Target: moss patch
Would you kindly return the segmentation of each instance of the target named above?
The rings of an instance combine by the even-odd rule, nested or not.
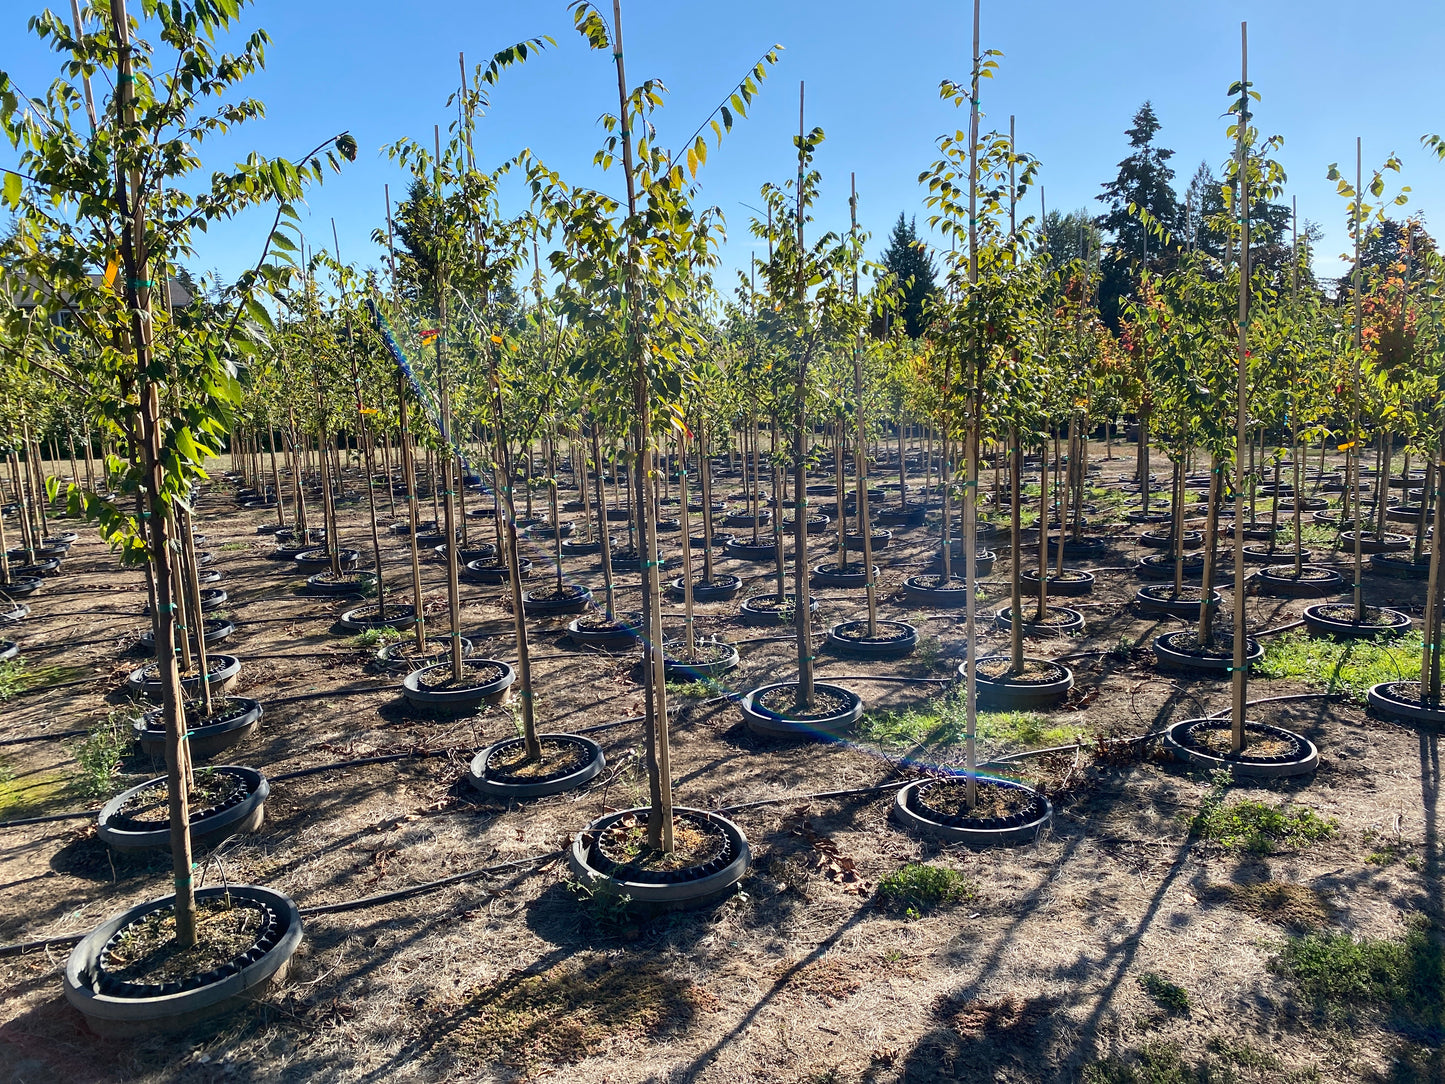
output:
[[[1325,898],[1316,890],[1300,884],[1266,879],[1240,883],[1215,883],[1206,885],[1196,893],[1201,902],[1226,905],[1260,919],[1300,930],[1313,929],[1328,924],[1333,914]]]
[[[691,982],[670,976],[660,965],[652,961],[593,959],[559,964],[539,974],[513,976],[469,993],[455,1022],[448,1026],[450,1041],[472,1054],[523,1069],[543,1063],[567,1065],[603,1052],[620,1042],[629,1043],[685,1031],[700,1012],[716,1011],[716,998]]]

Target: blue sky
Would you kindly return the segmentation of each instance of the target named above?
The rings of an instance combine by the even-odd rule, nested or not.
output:
[[[1019,146],[1040,158],[1049,207],[1100,209],[1094,198],[1128,150],[1123,132],[1141,101],[1151,99],[1163,125],[1159,141],[1174,149],[1180,191],[1202,159],[1218,168],[1230,151],[1223,133],[1224,91],[1239,71],[1239,21],[1250,20],[1250,74],[1264,101],[1256,107],[1260,130],[1285,136],[1282,159],[1302,215],[1327,229],[1317,270],[1338,274],[1345,210],[1325,174],[1330,162],[1353,163],[1354,136],[1363,135],[1366,170],[1393,151],[1402,156],[1413,209],[1432,221],[1445,192],[1445,165],[1428,157],[1418,143],[1423,132],[1443,130],[1445,15],[1439,0],[1401,0],[1382,6],[1326,0],[1257,2],[984,0],[982,45],[1005,53],[998,78],[984,84],[985,129],[1017,119]],[[857,172],[862,225],[873,232],[875,253],[899,210],[925,217],[917,175],[932,160],[936,136],[966,123],[966,115],[937,97],[939,79],[968,76],[971,10],[961,1],[859,2],[626,0],[623,13],[629,79],[660,78],[672,92],[660,123],[662,141],[685,139],[762,52],[775,43],[786,46],[751,115],[710,156],[703,173],[706,197],[728,213],[731,240],[724,250],[724,284],[749,260],[747,224],[760,183],[790,176],[799,79],[807,82],[807,120],[828,134],[816,161],[825,179],[818,228],[847,228],[848,172]],[[567,178],[617,192],[620,177],[595,171],[590,158],[602,139],[597,117],[615,106],[615,78],[605,55],[588,51],[573,29],[564,0],[401,4],[366,0],[261,0],[245,11],[244,28],[264,27],[273,38],[266,71],[247,85],[267,106],[268,117],[209,147],[208,166],[247,151],[296,156],[332,133],[349,128],[360,144],[359,160],[312,194],[307,213],[308,240],[330,247],[330,217],[336,217],[344,259],[378,263],[370,232],[382,222],[384,183],[397,198],[407,182],[380,149],[402,136],[431,141],[432,124],[450,120],[444,101],[458,81],[457,50],[465,50],[469,66],[521,38],[550,33],[558,45],[504,76],[477,146],[483,163],[497,163],[527,146]],[[40,94],[55,71],[53,59],[24,28],[33,6],[25,0],[3,0],[0,11],[0,62],[29,94]],[[203,236],[194,266],[232,276],[254,261],[268,216],[250,215]],[[9,148],[0,148],[0,164],[14,164]]]

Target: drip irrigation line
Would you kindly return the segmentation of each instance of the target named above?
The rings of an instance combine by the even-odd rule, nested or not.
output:
[[[1287,694],[1246,701],[1245,706],[1247,708],[1262,704],[1288,702],[1295,702],[1319,699],[1332,700],[1340,700],[1345,699],[1345,694],[1338,692],[1319,692],[1315,693]],[[1207,715],[1207,719],[1218,719],[1228,714],[1233,708],[1226,708]]]
[[[99,816],[100,809],[95,809],[24,818],[0,822],[0,829],[5,829],[40,824],[50,823]]]
[[[1275,634],[1290,630],[1305,625],[1304,619],[1299,619],[1274,628],[1262,630],[1251,634],[1257,638],[1258,637]]]
[[[539,865],[555,860],[563,855],[564,851],[558,850],[549,853],[473,869],[421,884],[389,892],[333,904],[316,905],[299,908],[300,915],[307,917],[357,910],[411,898],[436,891],[448,886],[514,868]],[[0,955],[5,955],[4,950],[0,948]]]
[[[0,746],[4,746],[63,739],[87,735],[90,731],[84,730],[69,730],[46,734],[33,735],[14,738],[0,739]]]

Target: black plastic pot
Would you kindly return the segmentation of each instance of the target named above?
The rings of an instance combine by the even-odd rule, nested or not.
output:
[[[1378,553],[1399,552],[1411,549],[1412,541],[1408,536],[1387,532],[1381,537],[1377,537],[1368,531],[1359,543],[1361,553],[1371,555]],[[1354,530],[1346,530],[1340,534],[1340,548],[1347,554],[1353,554],[1356,544]]]
[[[244,697],[227,696],[222,698],[223,708],[210,722],[195,723],[201,706],[198,701],[187,704],[188,747],[193,757],[208,758],[235,746],[255,732],[263,715],[263,707],[259,701]],[[154,758],[163,758],[165,750],[165,735],[161,708],[147,712],[133,725],[134,733],[142,752]]]
[[[1345,639],[1359,639],[1396,636],[1408,631],[1412,624],[1409,616],[1396,610],[1381,607],[1367,606],[1366,610],[1384,619],[1383,623],[1356,623],[1352,620],[1329,616],[1322,611],[1333,609],[1344,609],[1353,617],[1354,607],[1348,603],[1328,604],[1320,603],[1305,607],[1303,617],[1306,629],[1315,636],[1329,636]]]
[[[510,737],[484,748],[472,759],[467,776],[473,788],[486,798],[506,802],[542,797],[575,789],[595,778],[605,767],[605,756],[600,746],[589,738],[568,734],[538,734],[538,741],[572,745],[580,748],[588,758],[581,767],[548,775],[531,778],[505,773],[495,766],[499,755],[521,748],[524,740],[520,737]]]
[[[209,645],[223,641],[235,632],[235,625],[231,621],[220,619],[207,619],[203,622],[204,634],[204,644]],[[150,649],[154,649],[154,630],[150,628],[144,628],[139,635],[139,641],[142,646]],[[191,642],[195,643],[195,636],[191,634]]]
[[[1085,620],[1082,613],[1067,607],[1057,606],[1050,606],[1046,615],[1055,618],[1054,622],[1038,623],[1031,621],[1023,621],[1024,635],[1043,635],[1047,634],[1068,635],[1080,633],[1084,630]],[[999,609],[995,615],[995,620],[1002,629],[1008,630],[1012,628],[1012,606],[1006,606]]]
[[[1049,597],[1083,597],[1091,594],[1096,582],[1094,574],[1078,570],[1065,569],[1062,576],[1051,572],[1047,578]],[[1037,596],[1039,581],[1037,568],[1020,570],[1020,578],[1024,595]]]
[[[260,772],[246,767],[230,765],[205,770],[215,774],[234,778],[240,785],[235,795],[211,809],[192,809],[189,821],[192,844],[197,850],[218,843],[234,835],[253,832],[259,827],[264,816],[264,804],[269,794],[269,783]],[[170,830],[168,818],[157,827],[130,822],[121,810],[131,798],[143,790],[165,782],[165,777],[158,777],[124,792],[109,801],[98,816],[97,830],[100,840],[119,853],[170,848]]]
[[[1228,677],[1232,669],[1232,653],[1204,655],[1186,646],[1176,646],[1180,639],[1194,634],[1192,630],[1162,634],[1155,638],[1152,645],[1158,667],[1217,677]],[[1246,637],[1246,668],[1251,667],[1263,657],[1263,647],[1254,637]],[[1227,651],[1231,640],[1221,633],[1216,639],[1216,646],[1220,652]]]
[[[472,561],[485,561],[495,558],[499,552],[495,543],[473,543],[458,549],[457,555],[459,563],[464,565]],[[438,558],[444,561],[448,558],[448,544],[443,542],[433,547],[433,551]]]
[[[1108,542],[1102,537],[1085,535],[1081,538],[1065,537],[1064,542],[1064,551],[1066,555],[1081,556],[1097,556],[1103,553],[1108,547]],[[1059,539],[1057,535],[1051,535],[1047,542],[1047,549],[1049,553],[1057,553],[1059,546]]]
[[[1170,530],[1153,531],[1143,531],[1136,537],[1139,544],[1147,547],[1159,549],[1170,549],[1174,543],[1174,533]],[[1197,549],[1202,545],[1203,537],[1201,532],[1193,530],[1185,530],[1183,534],[1181,543],[1184,549],[1189,550]]]
[[[528,538],[541,541],[550,541],[560,536],[564,540],[570,538],[575,530],[575,523],[564,521],[554,528],[552,524],[545,522],[538,523],[526,528],[524,532]]]
[[[731,600],[739,594],[743,586],[743,582],[740,577],[730,574],[716,573],[711,583],[696,581],[692,584],[693,597],[696,602],[707,603]],[[685,593],[685,581],[679,577],[672,580],[669,586],[676,595],[681,596]]]
[[[39,576],[21,578],[12,575],[12,579],[8,584],[0,585],[0,599],[25,597],[30,595],[42,587],[45,581]]]
[[[468,659],[463,661],[463,670],[501,668],[500,676],[490,677],[476,684],[450,689],[429,689],[421,683],[428,672],[444,668],[450,672],[451,661],[421,668],[408,674],[402,683],[402,695],[409,705],[428,714],[439,715],[470,714],[483,705],[496,705],[508,699],[516,676],[512,667],[504,662],[484,659]]]
[[[1417,681],[1392,681],[1372,686],[1367,693],[1367,700],[1370,710],[1380,717],[1410,724],[1424,724],[1437,728],[1445,725],[1445,703],[1421,702],[1422,684]]]
[[[411,605],[387,604],[385,620],[379,616],[377,605],[370,603],[344,612],[338,619],[338,623],[341,627],[358,632],[363,632],[378,629],[408,629],[416,624],[416,611]]]
[[[738,538],[728,543],[724,549],[727,556],[737,559],[758,562],[771,562],[776,560],[776,544],[771,541],[760,541],[755,545],[751,540]]]
[[[316,573],[307,578],[306,587],[308,593],[326,596],[344,596],[349,595],[370,596],[376,593],[378,577],[376,573],[368,571],[344,571],[339,579],[333,578],[329,570]]]
[[[726,546],[738,536],[733,533],[714,529],[712,533],[712,549],[717,550],[725,550]],[[692,548],[700,550],[705,547],[706,539],[703,533],[696,533],[691,535],[689,540]]]
[[[1197,598],[1173,598],[1173,584],[1169,583],[1145,586],[1139,589],[1134,598],[1134,604],[1141,614],[1171,616],[1189,620],[1198,619],[1201,599]],[[1221,601],[1221,595],[1216,589],[1210,589],[1210,606],[1217,609]]]
[[[1429,574],[1429,559],[1427,555],[1416,563],[1411,552],[1391,552],[1371,555],[1368,566],[1371,571],[1391,578],[1427,581]]]
[[[11,564],[10,569],[10,574],[13,579],[21,580],[51,576],[59,571],[61,563],[60,558],[49,558],[26,564]]]
[[[324,549],[309,549],[299,553],[293,558],[303,571],[326,568],[331,564],[330,554]],[[355,569],[360,559],[360,553],[354,549],[340,549],[338,553],[338,565],[344,572]]]
[[[923,506],[917,505],[900,507],[896,506],[883,506],[872,510],[872,517],[875,522],[883,526],[905,528],[916,528],[924,523],[927,509]]]
[[[157,1032],[190,1030],[203,1021],[260,999],[272,986],[283,980],[303,935],[302,919],[293,901],[276,891],[252,885],[228,885],[197,889],[196,898],[202,901],[225,896],[262,905],[265,917],[257,943],[227,965],[193,979],[160,985],[116,984],[105,979],[101,964],[110,942],[118,933],[154,912],[174,907],[173,895],[140,904],[98,926],[72,950],[66,964],[64,979],[65,999],[85,1017],[88,1028],[101,1036],[121,1038]]]
[[[546,617],[583,613],[592,603],[592,592],[584,586],[576,584],[563,584],[559,592],[554,582],[546,586],[524,591],[523,596],[523,611],[528,616]]]
[[[669,680],[680,681],[695,681],[716,677],[737,667],[739,663],[739,653],[734,645],[715,639],[697,639],[695,645],[699,654],[706,653],[707,657],[689,659],[685,657],[686,647],[685,642],[680,640],[668,641],[663,644],[665,677]]]
[[[979,705],[1004,710],[1031,710],[1052,707],[1065,697],[1073,685],[1074,676],[1068,668],[1052,661],[1026,658],[1025,662],[1045,666],[1051,671],[1051,678],[1039,681],[1023,681],[1004,673],[995,678],[988,677],[982,670],[983,664],[998,661],[1009,662],[1009,656],[993,655],[977,658],[975,683]],[[959,664],[957,674],[960,680],[966,679],[966,661]]]
[[[1271,597],[1286,597],[1290,598],[1317,597],[1337,593],[1345,589],[1345,582],[1340,573],[1334,570],[1306,564],[1302,568],[1302,578],[1294,578],[1294,565],[1282,565],[1267,566],[1254,573],[1252,580],[1260,594]]]
[[[602,549],[602,543],[600,538],[595,537],[591,539],[582,539],[570,538],[562,540],[561,547],[563,556],[588,556],[600,554]]]
[[[870,532],[870,539],[871,549],[876,550],[884,548],[892,541],[893,535],[892,530],[881,529]],[[845,539],[845,546],[849,552],[863,552],[863,537],[859,534],[846,534]]]
[[[578,617],[569,623],[567,636],[576,645],[608,649],[630,649],[636,645],[645,623],[643,613],[630,611],[615,611],[611,624],[587,628],[583,624],[589,617]]]
[[[19,655],[19,644],[14,641],[0,639],[0,661],[6,661],[15,658]]]
[[[1244,561],[1248,564],[1266,564],[1279,566],[1287,563],[1292,564],[1295,558],[1295,553],[1292,547],[1277,547],[1271,544],[1263,546],[1249,545],[1243,547]],[[1302,553],[1302,560],[1307,564],[1314,555],[1307,550]]]
[[[775,599],[775,591],[764,594],[752,596],[744,600],[739,608],[739,617],[744,623],[752,625],[780,625],[791,624],[795,619],[793,605],[781,610],[768,607],[759,603]],[[818,599],[809,595],[809,607],[811,613],[816,613],[818,608]],[[790,601],[794,599],[794,595],[788,593],[785,597]]]
[[[207,657],[211,667],[209,683],[213,695],[224,694],[236,683],[241,667],[241,660],[235,656],[226,654],[212,654]],[[159,681],[146,675],[148,670],[153,664],[149,663],[131,672],[127,680],[128,687],[133,694],[139,694],[153,700],[159,700],[162,695],[162,687]],[[183,692],[190,694],[198,693],[202,684],[201,675],[182,676],[180,683]]]
[[[1173,581],[1175,573],[1175,559],[1172,555],[1159,554],[1146,556],[1135,563],[1135,571],[1141,578],[1158,581]],[[1204,556],[1201,552],[1184,555],[1182,574],[1184,580],[1200,580],[1203,575]],[[1220,573],[1216,564],[1216,576]]]
[[[760,736],[775,738],[810,737],[832,738],[847,730],[861,718],[864,704],[858,695],[843,687],[815,681],[815,691],[827,693],[844,701],[845,707],[839,711],[816,718],[805,719],[784,715],[764,707],[759,700],[772,689],[797,688],[796,680],[769,684],[744,694],[737,702],[742,718],[750,731]]]
[[[826,514],[817,514],[806,518],[805,534],[814,535],[820,534],[827,530],[832,519]],[[783,524],[784,530],[790,537],[795,529],[795,520],[791,517],[785,517]]]
[[[649,913],[704,905],[730,894],[749,868],[750,852],[745,835],[737,825],[718,814],[677,806],[673,810],[674,819],[693,819],[708,830],[721,832],[726,843],[717,858],[700,866],[661,872],[644,871],[632,866],[618,866],[600,851],[599,840],[604,831],[628,817],[645,819],[649,811],[643,808],[610,812],[592,822],[574,837],[566,858],[572,873],[590,892],[630,900],[630,905]]]
[[[428,654],[424,659],[408,654],[415,651],[415,637],[409,636],[378,648],[374,657],[374,665],[382,671],[396,673],[418,669],[443,662],[449,662],[451,657],[451,637],[447,635],[428,635],[425,640],[428,647],[435,645],[440,649],[439,654]],[[463,636],[460,640],[462,659],[471,658],[473,651],[473,643]]]
[[[1286,741],[1292,747],[1288,753],[1275,756],[1251,756],[1247,739],[1242,755],[1216,753],[1191,742],[1191,734],[1200,729],[1228,729],[1230,721],[1221,719],[1191,719],[1178,722],[1169,727],[1162,736],[1163,746],[1177,759],[1207,769],[1228,769],[1233,776],[1257,779],[1283,778],[1310,774],[1318,765],[1318,750],[1308,739],[1282,728],[1246,720],[1244,726],[1247,735]]]
[[[943,780],[918,780],[898,790],[892,810],[894,818],[909,831],[944,842],[959,842],[974,846],[1020,845],[1034,841],[1047,829],[1052,817],[1052,806],[1048,799],[1022,783],[994,776],[978,775],[976,779],[988,785],[1025,791],[1034,799],[1026,810],[1008,818],[950,816],[929,806],[928,792],[930,788],[964,786],[962,776]]]
[[[751,512],[732,512],[723,517],[723,521],[727,527],[738,529],[752,529],[755,525],[755,520]],[[770,525],[772,520],[772,512],[766,509],[760,509],[756,519],[756,526],[763,527]]]
[[[828,629],[827,645],[837,653],[852,657],[879,659],[905,658],[916,648],[919,640],[918,629],[905,622],[879,619],[877,626],[884,634],[871,638],[867,635],[868,621],[864,619],[841,622]]]
[[[510,573],[508,563],[495,559],[468,562],[459,574],[471,582],[489,585],[507,583]],[[520,575],[525,579],[529,575],[532,568],[531,560],[524,557],[518,557],[518,567]]]
[[[813,568],[811,578],[812,586],[852,589],[864,589],[867,585],[867,574],[861,565],[850,565],[846,571],[835,562],[825,562]],[[876,564],[872,569],[875,582],[879,574],[879,568]]]
[[[929,575],[916,575],[905,578],[902,585],[903,600],[907,605],[934,608],[957,608],[966,606],[969,587],[962,579],[956,576],[946,584],[931,583],[940,577]]]

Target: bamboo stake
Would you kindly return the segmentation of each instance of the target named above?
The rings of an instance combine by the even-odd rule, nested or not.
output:
[[[1240,233],[1237,367],[1238,371],[1235,471],[1234,562],[1234,631],[1231,675],[1232,679],[1232,751],[1238,756],[1245,745],[1244,727],[1247,689],[1244,535],[1243,515],[1240,507],[1245,485],[1244,451],[1248,437],[1248,328],[1250,309],[1249,282],[1249,200],[1250,196],[1246,134],[1248,125],[1247,23],[1241,22],[1241,94],[1237,133],[1238,152]],[[1208,582],[1201,585],[1201,596],[1208,599]]]

